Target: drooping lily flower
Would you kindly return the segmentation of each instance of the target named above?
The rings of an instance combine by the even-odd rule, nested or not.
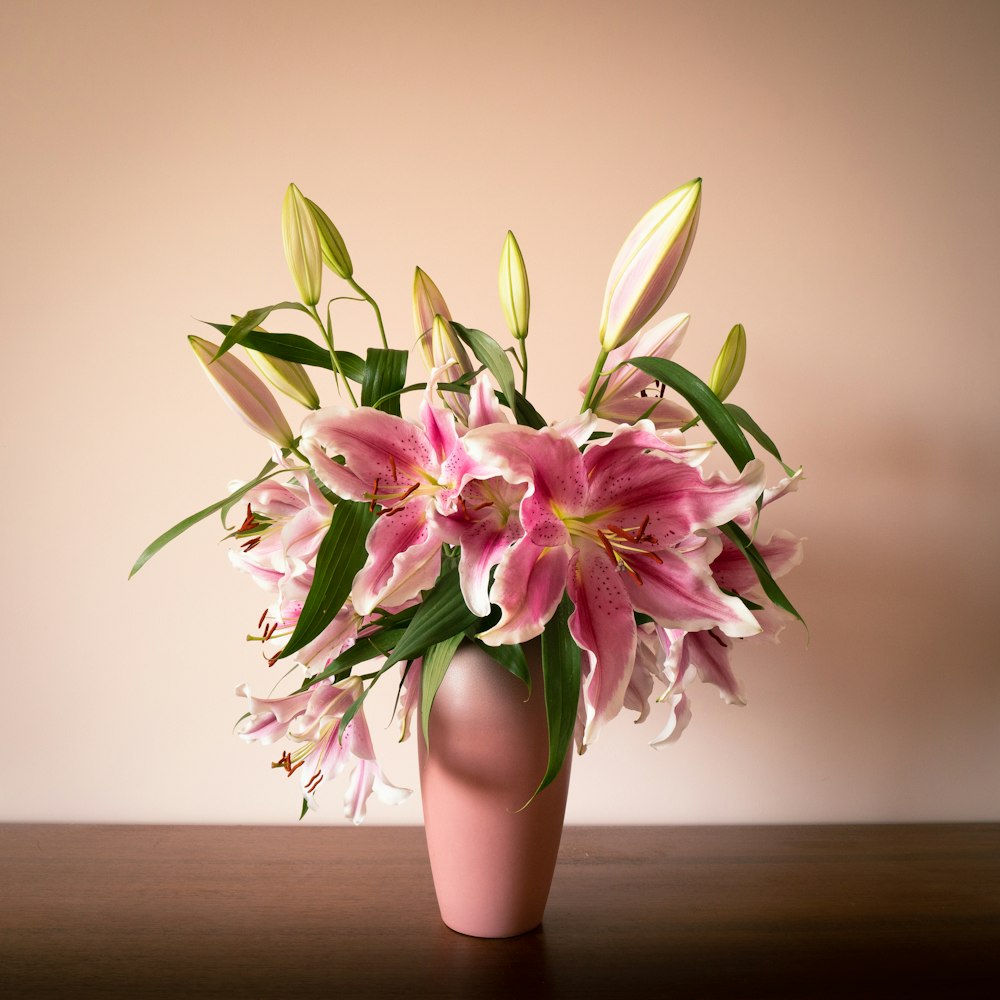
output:
[[[270,480],[253,487],[246,495],[247,509],[246,518],[238,530],[241,541],[239,548],[229,550],[229,557],[235,567],[249,573],[256,583],[265,589],[278,594],[281,602],[304,601],[313,581],[315,555],[332,518],[332,507],[308,475],[302,472],[296,482],[282,483]]]
[[[290,447],[294,438],[289,425],[273,395],[261,379],[229,352],[214,362],[219,346],[197,336],[189,336],[188,340],[204,370],[220,395],[230,408],[257,432],[281,447]]]
[[[365,618],[357,613],[349,599],[329,624],[311,641],[287,658],[287,663],[294,663],[303,667],[307,676],[321,671],[327,667],[331,661],[353,646],[367,622]],[[265,643],[265,657],[271,666],[277,661],[291,636],[299,619],[303,605],[302,601],[288,601],[266,610],[257,625],[263,630],[261,637]]]
[[[321,783],[331,781],[353,760],[355,765],[345,799],[345,813],[356,825],[365,818],[367,800],[373,791],[386,804],[399,804],[411,794],[410,790],[396,787],[386,780],[376,760],[369,730],[362,709],[357,712],[341,736],[340,725],[344,714],[362,692],[362,681],[355,676],[336,684],[327,679],[318,682],[305,691],[279,698],[256,698],[244,684],[237,688],[236,694],[247,698],[250,716],[241,723],[237,731],[242,740],[268,745],[286,736],[298,744],[294,751],[287,751],[271,767],[283,769],[289,777],[298,771],[304,795],[311,808],[315,808],[315,794]]]
[[[463,439],[468,452],[482,464],[495,466],[506,481],[528,485],[519,513],[525,534],[502,555],[489,597],[503,611],[499,623],[480,637],[492,645],[524,641],[540,634],[566,590],[575,607],[568,626],[585,656],[583,693],[586,709],[585,744],[592,743],[600,727],[621,709],[632,671],[636,647],[635,609],[648,615],[663,627],[696,630],[718,627],[727,635],[748,636],[761,630],[742,602],[721,592],[711,575],[704,538],[692,545],[696,533],[723,523],[753,504],[763,487],[764,465],[753,461],[735,481],[706,476],[684,460],[684,451],[655,434],[651,424],[643,421],[634,427],[620,426],[611,437],[589,445],[582,455],[572,440],[549,428],[538,431],[518,426],[493,426],[472,431]]]
[[[431,511],[448,516],[457,509],[460,492],[470,479],[486,479],[497,474],[496,470],[471,460],[456,430],[454,415],[436,401],[436,384],[444,370],[438,369],[431,375],[420,411],[421,424],[366,407],[348,410],[340,407],[322,409],[304,419],[300,447],[322,481],[336,494],[347,499],[366,501],[381,512],[367,539],[368,560],[353,582],[352,594],[356,610],[367,615],[392,591],[395,603],[403,603],[434,584],[439,571],[441,539],[431,526]],[[333,459],[343,455],[343,466]]]
[[[690,318],[689,314],[679,314],[670,317],[645,331],[638,337],[612,350],[603,367],[610,372],[606,389],[594,407],[595,416],[619,423],[632,423],[643,418],[651,420],[656,428],[663,429],[680,427],[692,419],[693,415],[687,408],[674,400],[663,396],[661,390],[651,389],[655,381],[644,372],[625,363],[632,358],[645,357],[670,358],[680,346],[687,330]],[[588,378],[580,384],[580,393],[585,393],[588,386]]]
[[[626,239],[612,266],[607,285],[599,334],[603,350],[611,351],[633,337],[660,308],[678,280],[692,246],[700,210],[701,179],[697,178],[670,193],[643,216]]]

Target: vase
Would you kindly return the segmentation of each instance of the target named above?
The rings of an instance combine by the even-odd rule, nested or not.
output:
[[[429,746],[419,733],[420,781],[428,852],[441,917],[449,928],[470,936],[493,938],[513,937],[540,925],[549,893],[561,837],[569,782],[572,747],[556,779],[525,808],[546,770],[548,743],[539,640],[523,644],[532,682],[530,698],[526,685],[479,647],[465,643],[457,651],[435,697],[429,721]]]

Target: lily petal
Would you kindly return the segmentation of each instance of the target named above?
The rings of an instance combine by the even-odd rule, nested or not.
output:
[[[540,635],[557,608],[565,589],[570,556],[565,546],[545,547],[537,545],[525,536],[507,550],[498,567],[490,595],[491,601],[503,610],[498,624],[478,636],[483,642],[495,646],[523,642]]]
[[[570,633],[585,654],[585,675],[582,688],[586,715],[583,745],[591,745],[606,722],[615,717],[623,706],[632,671],[636,649],[636,629],[632,606],[619,573],[600,549],[588,544],[574,559],[569,572],[568,593],[576,608],[569,619]]]

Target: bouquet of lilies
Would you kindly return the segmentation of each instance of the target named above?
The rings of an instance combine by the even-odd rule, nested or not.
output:
[[[407,383],[408,351],[390,348],[377,303],[358,282],[345,242],[327,214],[291,184],[284,198],[282,220],[285,254],[300,297],[213,324],[222,342],[188,338],[206,373],[230,407],[271,443],[271,455],[255,479],[231,484],[229,495],[164,532],[136,561],[133,574],[169,540],[216,511],[233,541],[230,558],[271,596],[257,626],[267,666],[285,663],[295,689],[281,697],[262,697],[238,687],[248,706],[237,731],[248,742],[289,741],[273,767],[298,778],[303,792],[302,815],[315,805],[317,789],[351,765],[344,812],[361,822],[371,793],[391,804],[410,794],[387,781],[378,764],[362,706],[373,685],[395,666],[400,674],[397,707],[402,740],[409,735],[416,705],[424,737],[436,692],[460,643],[479,643],[507,670],[531,684],[522,644],[539,636],[550,755],[538,791],[557,776],[573,739],[581,753],[624,707],[646,719],[654,693],[668,714],[653,747],[675,741],[690,718],[686,688],[694,678],[714,684],[729,703],[745,700],[729,661],[735,639],[776,635],[798,613],[775,581],[801,560],[801,541],[786,531],[761,531],[762,509],[797,487],[801,472],[785,465],[772,440],[741,407],[726,401],[743,372],[747,338],[742,324],[733,327],[706,382],[672,360],[690,322],[682,313],[649,325],[677,283],[693,243],[700,211],[701,179],[677,188],[642,217],[617,254],[607,284],[593,370],[582,380],[580,413],[551,424],[528,399],[529,286],[523,256],[509,231],[501,255],[498,292],[513,346],[455,320],[435,283],[417,267],[412,297],[416,345],[427,369],[426,382]],[[382,341],[363,358],[335,347],[331,305],[348,296],[370,304]],[[302,312],[315,324],[320,340],[261,327],[273,312]],[[310,411],[294,434],[268,383]],[[353,291],[319,310],[324,266]],[[322,406],[308,369],[328,372],[341,397],[336,405]],[[770,488],[750,440],[779,461],[785,476]],[[731,475],[704,473],[701,464],[720,447],[736,467]],[[418,416],[403,417],[401,400],[419,392]],[[712,439],[692,442],[684,434],[701,425]],[[234,356],[241,346],[260,375]]]

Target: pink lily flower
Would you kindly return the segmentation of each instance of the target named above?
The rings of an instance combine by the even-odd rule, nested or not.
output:
[[[337,407],[320,410],[304,419],[300,449],[308,458],[320,479],[337,495],[351,500],[368,501],[372,509],[381,508],[379,517],[367,538],[368,560],[353,582],[352,592],[355,609],[365,616],[381,604],[390,590],[396,603],[403,603],[433,585],[439,573],[441,539],[433,529],[432,514],[450,515],[457,509],[459,496],[469,479],[494,477],[497,471],[474,461],[467,453],[458,434],[454,415],[436,401],[436,384],[442,373],[441,367],[431,375],[420,411],[421,424],[366,407],[349,410]],[[344,466],[333,460],[337,455],[344,457]]]
[[[246,494],[247,514],[240,530],[253,533],[244,536],[238,549],[231,549],[228,556],[235,567],[250,574],[254,581],[263,588],[279,595],[281,602],[304,600],[312,584],[315,556],[332,517],[332,507],[306,472],[300,472],[295,482],[283,483],[270,480],[256,486]]]
[[[658,429],[680,427],[692,419],[693,414],[681,404],[654,392],[647,394],[654,381],[649,375],[627,364],[617,367],[635,357],[653,357],[669,359],[679,347],[686,333],[690,318],[688,314],[678,314],[658,323],[636,338],[610,351],[603,370],[611,372],[606,390],[594,409],[595,416],[619,423],[633,423],[642,418],[650,419]],[[587,392],[589,377],[580,384],[581,395]]]
[[[397,804],[409,797],[411,790],[398,788],[387,781],[377,763],[368,727],[362,710],[358,711],[340,737],[340,725],[344,714],[361,693],[362,681],[352,676],[338,685],[326,680],[319,681],[307,690],[279,698],[259,698],[252,696],[245,684],[236,689],[237,695],[247,697],[250,716],[240,724],[238,735],[247,742],[257,742],[268,745],[286,736],[298,744],[294,751],[287,751],[271,767],[284,769],[288,776],[298,772],[303,793],[311,808],[315,808],[315,793],[322,782],[333,779],[353,760],[355,765],[345,798],[345,813],[356,825],[365,819],[367,801],[373,791],[382,803]]]
[[[368,620],[357,613],[349,599],[329,624],[311,641],[287,658],[287,662],[302,665],[307,675],[321,672],[334,659],[353,646]],[[302,611],[303,601],[289,601],[265,611],[257,625],[262,631],[261,639],[265,642],[265,657],[270,665],[276,663],[294,630]]]
[[[637,638],[633,610],[643,612],[665,627],[697,630],[718,627],[727,635],[746,636],[761,630],[742,602],[721,592],[712,577],[704,547],[692,548],[690,537],[727,521],[750,506],[763,489],[764,465],[752,461],[736,481],[706,476],[684,460],[684,450],[656,435],[650,422],[642,421],[636,427],[620,426],[611,437],[589,445],[582,455],[572,440],[549,427],[538,432],[521,426],[493,426],[472,431],[463,439],[468,452],[483,464],[495,466],[506,481],[528,485],[519,513],[525,534],[502,555],[489,598],[503,610],[499,623],[480,637],[493,645],[524,641],[540,634],[566,590],[575,606],[568,625],[585,658],[583,692],[586,714],[583,744],[592,743],[602,725],[622,709],[634,662]]]

